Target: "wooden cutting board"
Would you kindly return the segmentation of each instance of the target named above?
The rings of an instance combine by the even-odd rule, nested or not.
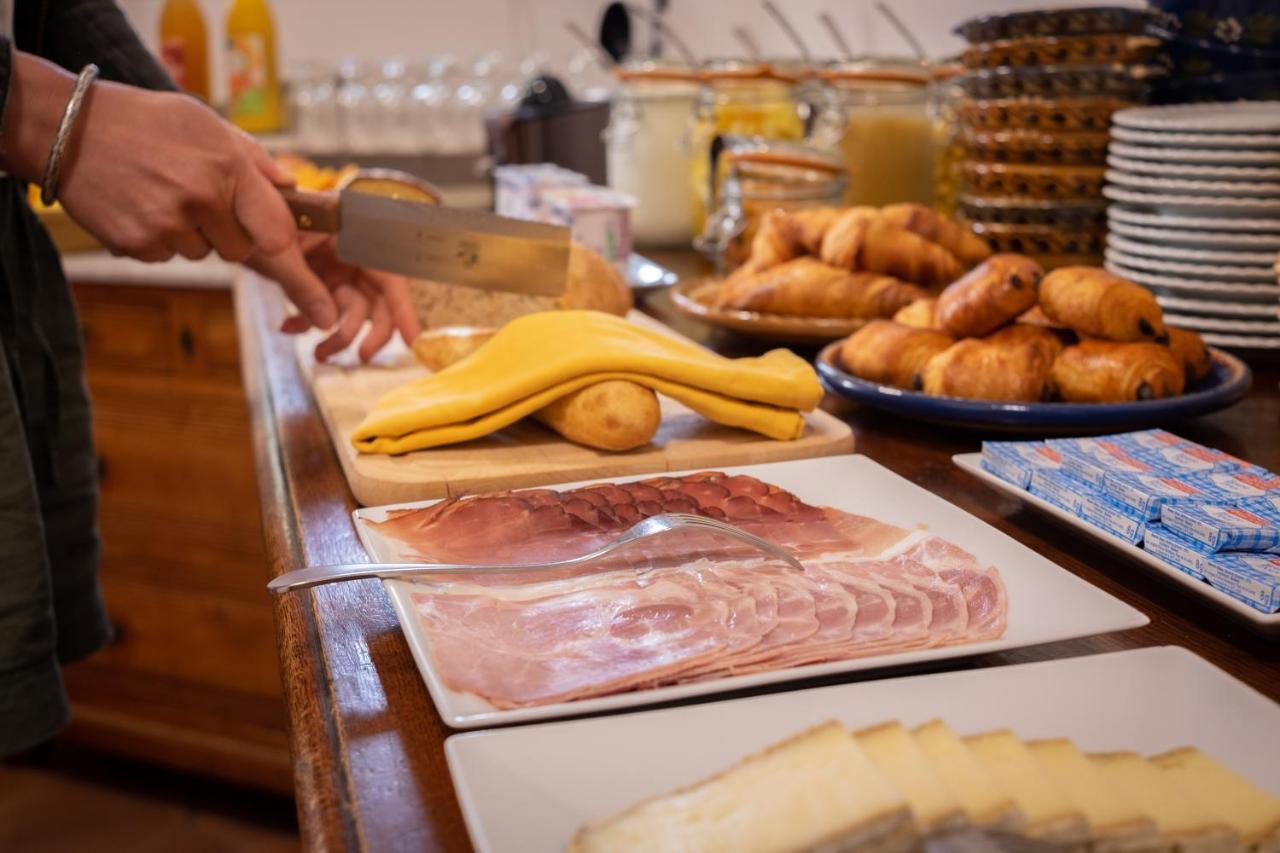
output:
[[[806,434],[794,441],[775,441],[747,431],[711,423],[675,401],[660,396],[663,420],[652,444],[625,453],[610,453],[576,445],[536,422],[522,421],[483,439],[395,456],[358,453],[347,438],[380,396],[394,388],[427,374],[402,344],[387,348],[372,365],[361,366],[349,351],[330,363],[317,364],[312,355],[318,332],[298,337],[296,352],[356,500],[366,506],[448,497],[493,490],[527,487],[580,480],[700,468],[712,468],[850,453],[854,443],[850,426],[821,410],[806,415]],[[635,311],[629,319],[674,334],[673,330]]]

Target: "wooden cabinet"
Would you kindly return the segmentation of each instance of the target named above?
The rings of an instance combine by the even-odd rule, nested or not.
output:
[[[118,637],[109,648],[65,671],[74,711],[69,736],[135,757],[281,791],[291,790],[285,714],[279,678],[247,410],[240,374],[231,290],[73,282],[85,336],[88,383],[94,406],[94,429],[101,474],[102,587]]]

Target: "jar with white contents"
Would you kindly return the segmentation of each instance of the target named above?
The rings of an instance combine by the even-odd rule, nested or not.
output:
[[[665,246],[688,245],[692,231],[686,179],[688,158],[686,137],[689,118],[698,92],[697,76],[688,67],[647,62],[624,66],[618,73],[621,83],[612,96],[610,123],[604,133],[608,186],[633,197],[636,203],[630,215],[634,241],[641,246]]]

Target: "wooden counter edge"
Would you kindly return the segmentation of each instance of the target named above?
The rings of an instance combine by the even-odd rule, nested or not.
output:
[[[284,693],[288,708],[290,748],[293,768],[294,792],[303,848],[307,850],[353,850],[361,848],[351,806],[352,795],[332,711],[329,678],[319,642],[312,593],[305,591],[278,598],[273,604]],[[239,274],[234,284],[235,310],[242,351],[242,373],[250,417],[266,550],[272,577],[303,563],[296,509],[282,457],[276,416],[271,394],[265,348],[272,333],[263,288],[269,286],[251,274]]]

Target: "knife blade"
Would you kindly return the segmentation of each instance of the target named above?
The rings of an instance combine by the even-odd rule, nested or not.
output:
[[[282,191],[300,229],[337,234],[337,256],[346,263],[436,281],[484,289],[558,298],[565,292],[569,260],[569,230],[563,227],[348,189],[335,193],[288,189]]]

